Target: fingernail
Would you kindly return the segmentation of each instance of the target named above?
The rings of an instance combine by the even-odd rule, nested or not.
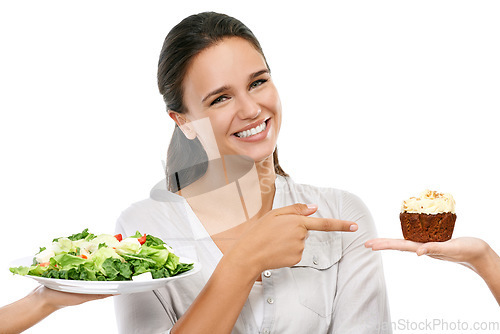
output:
[[[318,205],[317,207],[317,204],[307,204],[307,208],[311,210],[313,209],[317,209]]]
[[[351,224],[353,225],[350,225],[350,231],[356,231],[358,228],[359,227],[355,224]]]
[[[370,248],[371,248],[371,247],[373,244],[373,242],[366,242],[365,245],[365,247]]]

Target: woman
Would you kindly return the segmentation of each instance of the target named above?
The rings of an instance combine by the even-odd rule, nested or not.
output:
[[[185,19],[172,29],[166,38],[160,56],[158,71],[158,84],[169,114],[176,124],[167,157],[167,178],[152,190],[150,198],[133,205],[122,214],[117,222],[117,233],[132,235],[136,230],[160,236],[181,255],[201,262],[203,268],[198,274],[171,282],[161,289],[146,293],[116,296],[115,302],[118,327],[122,333],[151,332],[192,333],[285,333],[289,332],[338,333],[376,333],[390,331],[388,306],[380,256],[363,248],[363,242],[375,236],[375,228],[368,210],[356,196],[344,191],[295,184],[279,165],[276,147],[282,116],[280,100],[267,63],[258,41],[249,29],[236,19],[218,13],[202,13]]]

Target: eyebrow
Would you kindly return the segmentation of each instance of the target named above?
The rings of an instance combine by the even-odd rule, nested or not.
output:
[[[224,91],[229,90],[230,87],[226,85],[224,85],[207,94],[202,100],[202,104],[204,102],[212,96],[217,95],[223,92]],[[266,68],[266,69],[261,70],[253,73],[249,75],[249,79],[251,80],[265,73],[270,73],[269,69]]]

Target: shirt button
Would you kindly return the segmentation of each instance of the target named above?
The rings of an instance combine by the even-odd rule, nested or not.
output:
[[[273,304],[274,303],[274,299],[270,297],[267,299],[267,301],[269,304]]]
[[[313,263],[314,265],[318,265],[319,262],[317,256],[313,256]]]
[[[268,270],[267,269],[264,273],[264,276],[267,278],[271,277],[272,273]]]
[[[266,328],[266,329],[263,330],[263,333],[266,334],[270,334],[270,330]]]

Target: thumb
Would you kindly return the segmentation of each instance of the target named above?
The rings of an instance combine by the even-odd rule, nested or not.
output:
[[[318,207],[317,204],[307,204],[297,203],[292,205],[291,205],[280,208],[273,210],[276,216],[281,215],[286,215],[293,214],[297,215],[308,216],[312,214],[317,211]]]

